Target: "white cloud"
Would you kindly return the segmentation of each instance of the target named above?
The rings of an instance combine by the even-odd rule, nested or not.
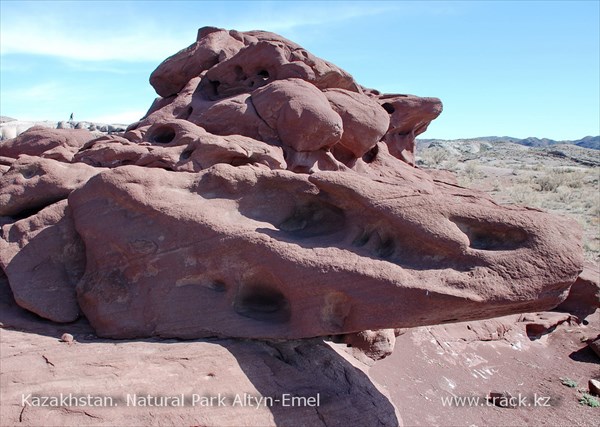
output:
[[[85,61],[103,61],[112,60],[135,61],[159,61],[171,55],[189,44],[190,40],[184,41],[180,39],[163,35],[152,40],[147,33],[135,32],[107,35],[96,35],[90,36],[73,31],[65,30],[66,27],[55,25],[49,27],[31,22],[11,22],[8,28],[2,28],[2,42],[0,46],[0,53],[4,55],[14,53],[21,53],[46,55]]]
[[[60,98],[65,92],[65,88],[60,84],[56,82],[45,82],[24,88],[17,88],[9,90],[2,90],[2,97],[9,102],[10,100],[17,101],[20,103],[26,102],[35,103],[51,101],[54,101]]]
[[[146,3],[134,2],[128,5],[128,10],[114,10],[112,15],[108,15],[106,9],[112,7],[103,2],[84,2],[78,12],[74,12],[76,3],[58,4],[36,2],[30,7],[20,10],[3,7],[0,50],[1,55],[22,53],[52,56],[81,61],[100,61],[119,60],[132,62],[143,61],[160,61],[194,42],[197,28],[193,22],[195,13],[202,13],[201,22],[205,22],[210,15],[210,25],[241,30],[261,29],[278,32],[293,31],[305,26],[324,26],[357,18],[400,12],[404,16],[435,8],[425,5],[400,2],[253,2],[247,4],[239,3],[232,7],[225,6],[221,3],[168,3],[189,12],[176,21],[156,14],[163,2],[150,2],[148,8],[138,6]],[[149,10],[155,3],[157,8],[153,13]]]
[[[6,16],[2,18],[0,55],[15,54],[25,54],[46,55],[82,61],[97,61],[118,60],[135,62],[140,61],[160,61],[191,43],[189,35],[181,32],[162,31],[151,22],[141,23],[133,19],[129,22],[125,19],[121,22],[101,22],[102,17],[73,17],[65,13],[64,8],[56,11],[45,10],[42,2],[39,8],[22,11],[2,10]],[[194,34],[193,29],[190,34]]]
[[[359,2],[354,3],[330,2],[321,3],[317,8],[315,3],[305,2],[295,6],[282,13],[277,4],[267,7],[259,8],[259,13],[244,16],[227,24],[242,31],[262,29],[275,32],[295,29],[304,26],[330,25],[336,22],[341,22],[361,17],[373,16],[396,10],[401,6],[397,2],[376,3],[367,4]],[[283,2],[279,5],[283,5],[288,2]]]
[[[98,61],[97,62],[85,61],[80,61],[69,59],[65,59],[64,64],[72,70],[79,72],[90,73],[99,73],[110,74],[127,75],[139,73],[141,72],[146,73],[148,68],[139,67],[139,69],[137,69],[130,64],[125,65],[122,63],[115,65],[111,65],[111,63]]]

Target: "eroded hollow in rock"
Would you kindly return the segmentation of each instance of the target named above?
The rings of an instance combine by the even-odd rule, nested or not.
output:
[[[209,87],[210,87],[212,91],[212,95],[216,97],[217,96],[219,95],[219,90],[220,82],[218,81],[209,81]]]
[[[160,126],[155,129],[151,137],[151,141],[160,144],[167,144],[171,142],[175,139],[176,135],[175,131],[172,127],[168,126]]]
[[[335,233],[343,229],[345,225],[345,219],[343,211],[339,208],[323,203],[311,203],[307,205],[297,207],[293,214],[279,225],[279,229],[292,235],[298,237],[305,238],[321,236]]]
[[[390,258],[394,253],[396,249],[396,243],[393,237],[381,234],[377,231],[364,229],[352,240],[352,245],[359,248],[364,247],[375,256],[378,258]]]
[[[179,118],[185,120],[189,119],[193,112],[193,108],[192,106],[188,106],[185,110],[185,112],[181,114]]]
[[[194,151],[193,149],[187,149],[183,151],[180,156],[180,160],[188,160],[191,156]]]
[[[450,218],[469,239],[469,246],[474,249],[494,251],[507,250],[513,250],[525,245],[528,239],[528,235],[524,230],[499,223],[489,223],[467,218]]]
[[[223,293],[221,292],[226,292],[227,288],[227,287],[224,282],[223,282],[219,280],[216,280],[209,283],[208,287],[216,292]]]
[[[233,304],[235,312],[242,316],[265,322],[278,323],[283,323],[289,321],[291,314],[289,302],[281,292],[274,288],[263,284],[254,284],[252,285],[244,285],[239,289]]]
[[[379,152],[379,148],[377,145],[374,147],[369,151],[363,155],[362,159],[366,164],[372,163],[376,159]]]
[[[395,110],[394,106],[390,103],[385,103],[381,105],[389,114],[393,114],[395,111]]]

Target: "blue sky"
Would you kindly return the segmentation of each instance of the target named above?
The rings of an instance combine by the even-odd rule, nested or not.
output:
[[[445,110],[422,137],[447,139],[495,135],[547,137],[560,140],[600,134],[600,1],[468,1],[300,2],[86,1],[22,1],[0,0],[0,114],[20,119],[66,120],[72,111],[78,120],[128,123],[142,117],[156,95],[148,82],[149,75],[164,58],[193,43],[198,27],[211,26],[242,30],[261,29],[276,32],[300,44],[315,54],[347,70],[363,85],[389,93],[404,93],[442,98]]]

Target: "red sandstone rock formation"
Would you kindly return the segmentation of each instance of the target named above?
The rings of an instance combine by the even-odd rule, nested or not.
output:
[[[598,267],[592,263],[586,262],[583,270],[571,288],[567,299],[558,306],[555,310],[568,312],[577,315],[581,320],[585,320],[589,316],[593,314],[600,306],[600,271]]]
[[[4,239],[0,239],[0,265],[7,276],[16,301],[20,306],[45,318],[58,322],[71,322],[79,317],[80,312],[76,297],[75,286],[82,276],[85,266],[85,249],[79,235],[75,232],[72,216],[66,199],[46,207],[37,214],[4,226],[2,230]]]
[[[70,162],[77,151],[88,141],[96,137],[90,132],[82,129],[51,129],[40,126],[35,126],[27,130],[26,135],[21,134],[15,138],[5,141],[0,144],[0,157],[5,157],[16,158],[21,155],[25,155],[38,156],[53,159],[63,162]]]
[[[487,195],[444,182],[414,168],[414,140],[441,111],[440,100],[406,95],[385,95],[360,87],[349,74],[276,34],[203,28],[194,44],[164,61],[150,77],[159,97],[142,120],[130,126],[126,133],[88,140],[73,131],[30,130],[8,144],[9,150],[0,155],[16,158],[2,177],[2,267],[21,306],[55,321],[72,321],[79,307],[100,336],[120,338],[154,336],[192,338],[212,336],[289,339],[469,320],[553,308],[565,298],[583,265],[579,225],[573,221],[528,208],[497,206]],[[83,254],[76,250],[80,238],[85,248],[85,273],[81,276]],[[48,289],[37,271],[36,257],[42,263]],[[380,342],[375,335],[355,338],[366,342]],[[71,155],[47,154],[61,146]],[[21,152],[51,159],[19,157]],[[56,289],[49,283],[64,280]]]

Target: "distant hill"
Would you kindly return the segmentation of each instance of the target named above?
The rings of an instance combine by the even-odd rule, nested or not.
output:
[[[429,139],[418,139],[417,143],[430,143],[447,141],[471,143],[474,142],[478,142],[499,143],[506,142],[518,144],[530,147],[542,147],[560,144],[569,144],[591,149],[600,150],[600,136],[587,136],[578,140],[572,140],[558,141],[546,138],[542,138],[530,137],[522,139],[506,136],[489,136],[483,137],[453,140]]]
[[[573,145],[574,144],[581,147],[595,149],[600,149],[600,136],[587,136],[579,140],[573,142]]]

